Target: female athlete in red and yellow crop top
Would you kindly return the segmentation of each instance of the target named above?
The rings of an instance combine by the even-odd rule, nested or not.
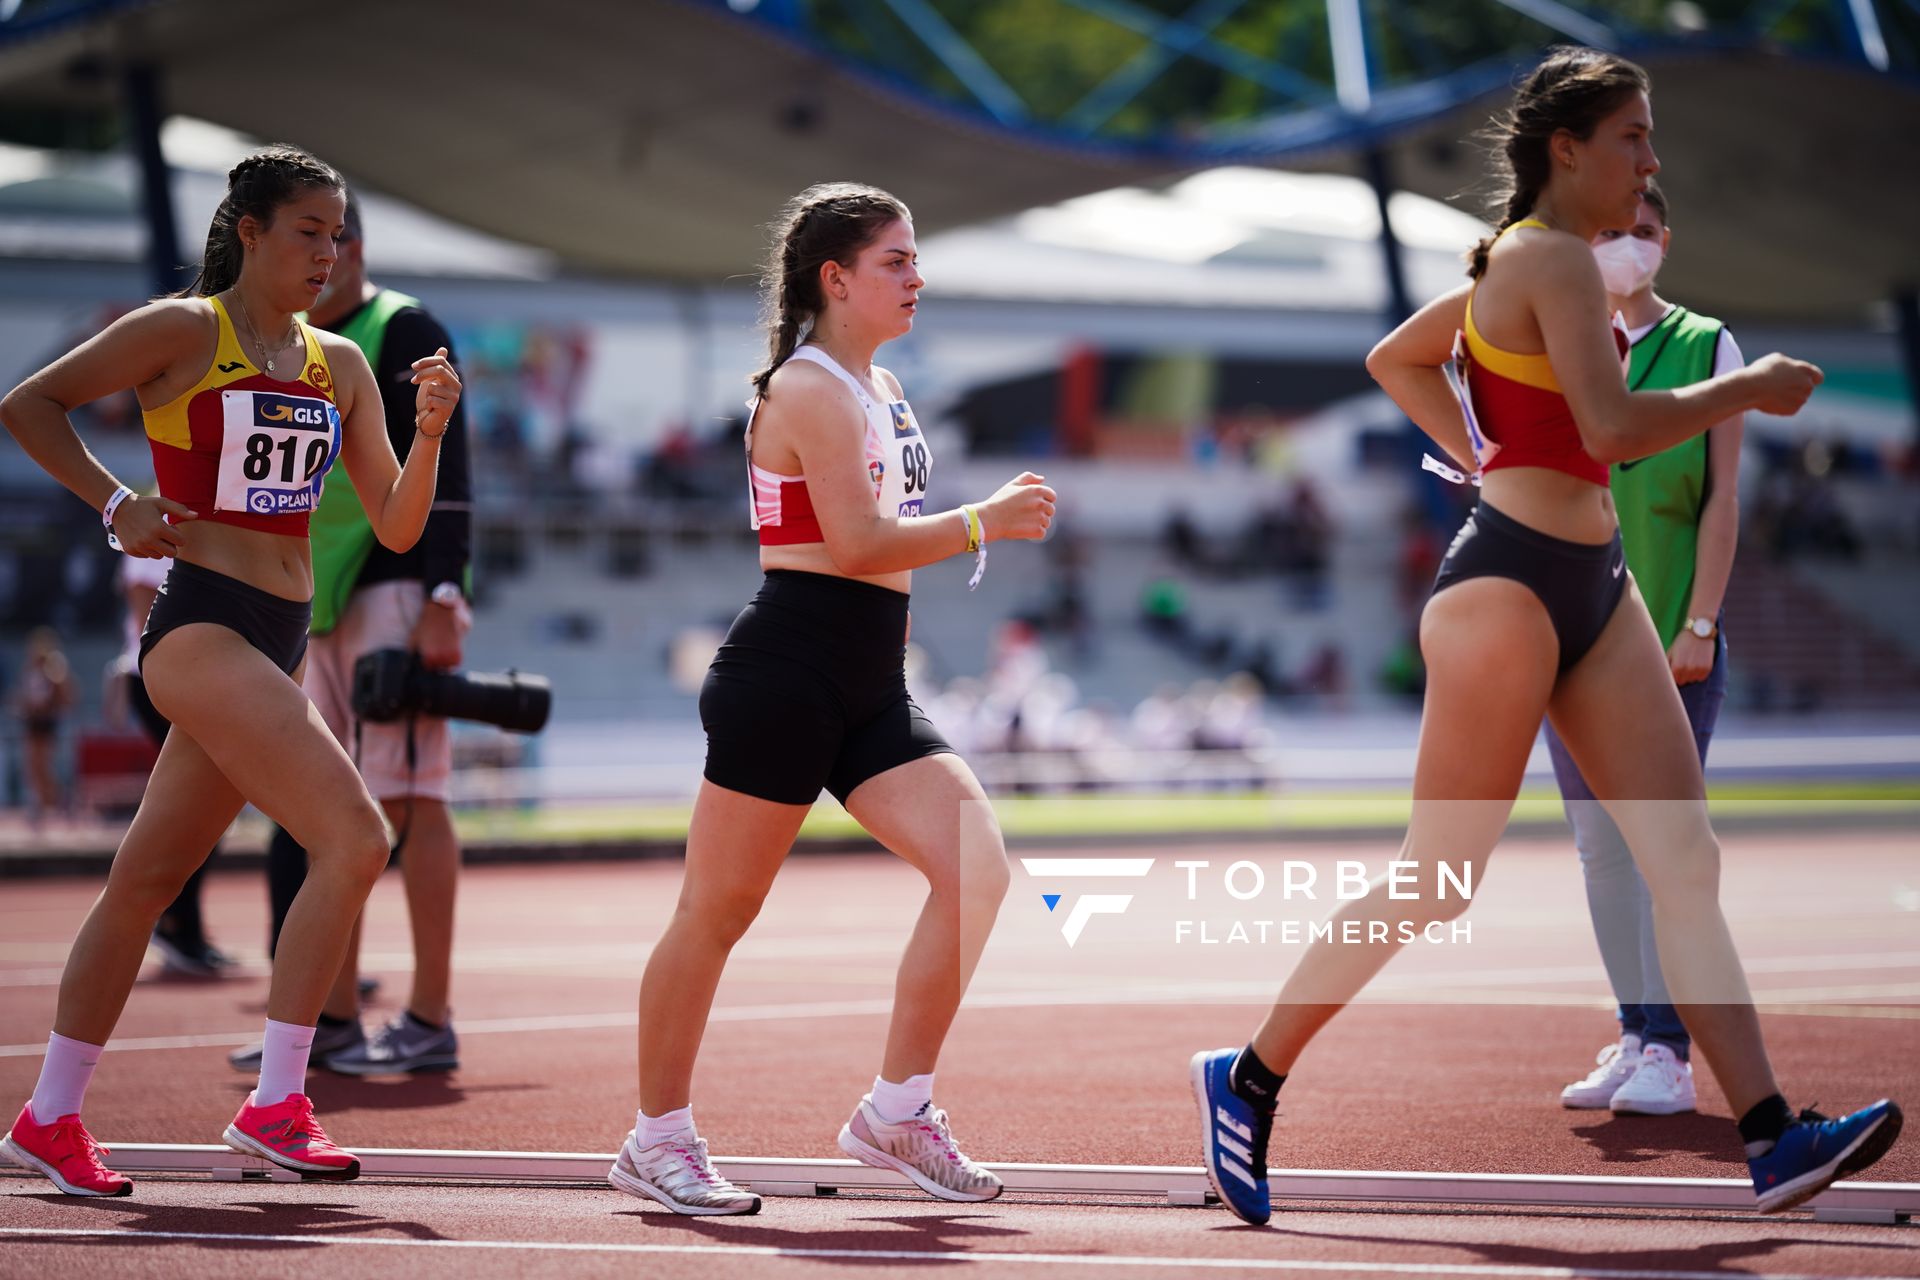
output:
[[[340,968],[345,941],[390,850],[382,815],[353,764],[300,687],[313,590],[307,521],[328,468],[343,457],[382,544],[402,551],[418,538],[432,503],[440,438],[460,393],[446,350],[414,363],[417,440],[401,466],[385,427],[380,389],[357,346],[294,319],[325,289],[344,227],[345,189],[338,173],[297,149],[276,145],[240,162],[211,224],[200,276],[190,293],[137,308],[0,399],[0,420],[37,464],[101,513],[110,538],[130,556],[174,559],[139,642],[142,678],[154,706],[171,726],[110,878],[69,951],[47,1055],[34,1092],[7,1141],[70,1194],[128,1195],[132,1183],[106,1166],[78,1119],[89,1075],[122,1012],[158,916],[246,802],[272,815],[308,853],[308,873],[282,930],[267,998],[259,1081],[222,1137],[228,1145],[306,1175],[351,1179],[360,1164],[326,1137],[303,1090],[314,1025]],[[85,448],[67,415],[78,405],[131,388],[141,395],[161,496],[138,497]]]
[[[194,509],[202,521],[303,538],[325,476],[338,457],[342,441],[342,424],[328,360],[312,330],[296,320],[307,351],[297,380],[279,380],[257,369],[241,344],[226,306],[217,296],[209,298],[219,329],[214,355],[200,381],[169,403],[142,413],[161,496]]]
[[[1463,326],[1466,377],[1471,413],[1465,414],[1479,470],[1484,473],[1511,467],[1539,467],[1561,472],[1603,487],[1608,483],[1607,465],[1594,459],[1583,444],[1577,423],[1546,354],[1507,352],[1484,339],[1473,321],[1472,295],[1468,295]],[[1624,332],[1616,326],[1613,332],[1623,361],[1631,347]],[[1518,221],[1506,231],[1529,227],[1547,229],[1537,218]]]
[[[1795,1121],[1771,1074],[1759,1025],[1717,893],[1719,851],[1708,820],[1699,755],[1657,632],[1626,570],[1604,467],[1656,453],[1750,407],[1793,412],[1819,381],[1819,370],[1781,357],[1674,391],[1630,392],[1606,328],[1606,292],[1589,244],[1603,230],[1631,225],[1647,183],[1658,170],[1645,70],[1601,49],[1555,48],[1517,87],[1512,109],[1494,124],[1496,177],[1507,189],[1502,225],[1524,232],[1475,247],[1468,284],[1426,305],[1373,349],[1366,366],[1401,409],[1449,453],[1486,473],[1480,503],[1455,536],[1418,624],[1427,678],[1414,772],[1411,820],[1398,862],[1418,888],[1395,902],[1377,891],[1347,902],[1297,962],[1272,1008],[1243,1050],[1202,1051],[1192,1062],[1211,1184],[1242,1219],[1265,1223],[1272,1211],[1264,1161],[1280,1082],[1315,1067],[1303,1054],[1333,1012],[1351,1002],[1404,942],[1463,940],[1456,923],[1470,893],[1448,893],[1447,880],[1484,867],[1508,822],[1544,717],[1548,716],[1628,844],[1651,897],[1662,972],[1739,1125],[1761,1211],[1786,1209],[1886,1151],[1901,1119],[1886,1100],[1835,1122]],[[1464,359],[1467,388],[1449,387],[1446,369]],[[1387,946],[1339,946],[1364,928]]]

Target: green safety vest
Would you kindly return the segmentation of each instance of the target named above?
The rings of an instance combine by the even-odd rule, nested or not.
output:
[[[370,521],[343,466],[333,471],[309,523],[315,584],[310,634],[323,635],[336,628],[376,540]],[[383,288],[337,332],[360,346],[370,367],[377,370],[388,323],[400,310],[421,305],[415,298]],[[378,388],[383,397],[389,389]]]
[[[1610,485],[1620,523],[1625,555],[1665,647],[1670,646],[1684,625],[1692,598],[1700,515],[1708,490],[1708,444],[1705,432],[1651,456],[1610,468]],[[1633,390],[1671,390],[1708,380],[1712,375],[1722,322],[1675,306],[1632,347],[1627,385]]]

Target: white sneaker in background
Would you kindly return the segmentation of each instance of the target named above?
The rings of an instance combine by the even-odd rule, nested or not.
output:
[[[1615,1094],[1637,1070],[1642,1054],[1642,1043],[1639,1037],[1629,1034],[1602,1049],[1596,1057],[1596,1067],[1587,1077],[1564,1087],[1561,1096],[1562,1106],[1572,1109],[1606,1109]]]
[[[1613,1095],[1608,1106],[1615,1114],[1670,1115],[1694,1111],[1696,1107],[1696,1091],[1690,1063],[1681,1061],[1668,1045],[1654,1043],[1646,1045],[1631,1076]]]

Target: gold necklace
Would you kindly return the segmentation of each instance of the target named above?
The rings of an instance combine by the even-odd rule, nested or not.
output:
[[[244,300],[236,287],[232,291],[232,296],[239,308],[249,334],[256,348],[260,353],[266,372],[270,375],[274,373],[276,368],[274,360],[270,358],[266,348],[262,342],[247,310]],[[282,350],[290,344],[297,329],[297,324],[287,335],[276,350]]]

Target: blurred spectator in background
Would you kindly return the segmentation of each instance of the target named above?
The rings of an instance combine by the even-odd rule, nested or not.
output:
[[[1169,577],[1152,580],[1143,588],[1141,602],[1141,624],[1149,633],[1177,644],[1186,640],[1189,627],[1186,594],[1179,582]]]
[[[1178,565],[1185,568],[1199,569],[1205,567],[1199,533],[1188,512],[1183,506],[1170,512],[1162,531],[1162,546],[1167,555]]]
[[[1397,558],[1396,575],[1397,601],[1409,620],[1415,619],[1430,593],[1444,550],[1440,532],[1417,504],[1409,504],[1401,514],[1401,535]]]
[[[118,674],[117,685],[125,705],[157,748],[164,742],[171,725],[152,703],[139,671],[139,641],[151,607],[173,563],[172,559],[124,555],[120,557],[120,584],[125,604],[124,629],[125,647],[110,669]],[[213,945],[206,935],[201,900],[205,874],[220,850],[217,842],[205,860],[195,869],[157,923],[151,940],[161,955],[165,972],[185,977],[216,978],[233,965],[233,959]]]
[[[21,672],[12,696],[13,710],[21,721],[26,782],[29,790],[30,820],[36,827],[50,813],[63,812],[57,754],[61,722],[74,703],[77,689],[57,634],[51,627],[38,627],[29,634]]]
[[[1852,561],[1862,557],[1863,542],[1842,506],[1831,478],[1837,463],[1849,452],[1844,445],[1833,447],[1816,439],[1797,449],[1771,455],[1751,517],[1755,536],[1777,563],[1805,555],[1824,556]]]

